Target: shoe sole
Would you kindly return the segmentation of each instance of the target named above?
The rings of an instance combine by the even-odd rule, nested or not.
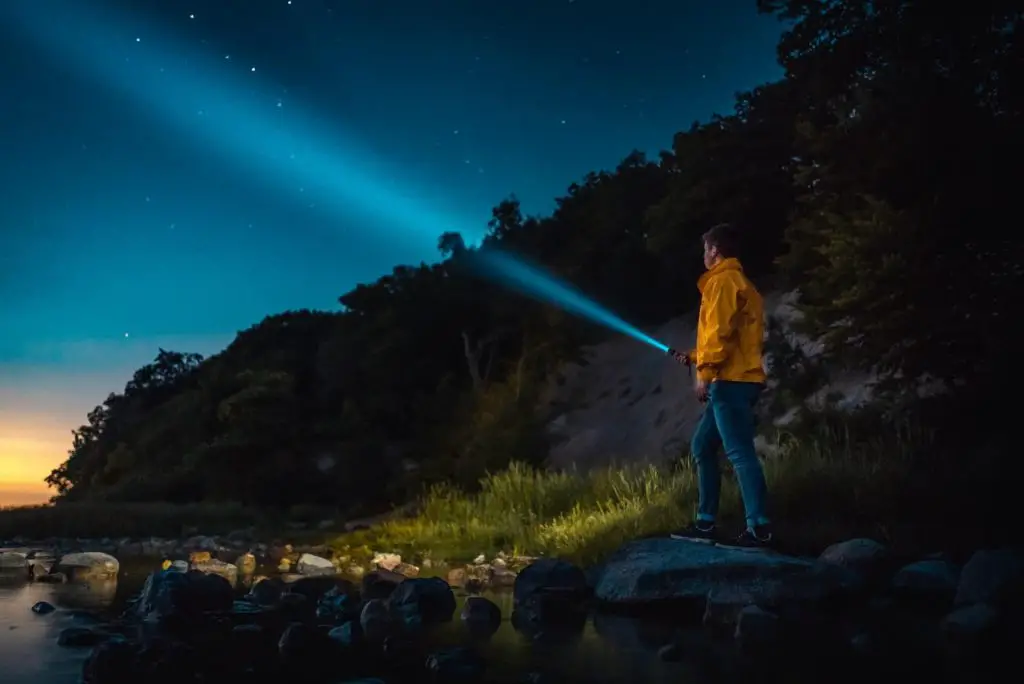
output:
[[[725,543],[717,543],[716,545],[721,548],[733,550],[748,551],[775,552],[771,545],[767,544],[753,545],[744,545]]]
[[[669,534],[670,538],[674,540],[685,541],[713,545],[717,544],[716,540],[696,537],[690,537],[681,535],[673,534]]]

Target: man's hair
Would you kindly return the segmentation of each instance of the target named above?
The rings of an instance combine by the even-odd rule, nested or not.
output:
[[[710,245],[716,248],[722,257],[727,258],[736,256],[738,252],[738,248],[739,240],[737,232],[731,224],[725,223],[721,223],[712,227],[702,235],[703,240]]]

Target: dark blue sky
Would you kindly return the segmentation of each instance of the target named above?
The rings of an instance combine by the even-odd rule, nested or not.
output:
[[[754,0],[493,0],[33,0],[0,4],[0,160],[0,440],[20,425],[59,425],[63,435],[163,345],[186,351],[215,352],[235,334],[270,313],[299,307],[335,308],[338,295],[403,263],[435,260],[436,237],[446,229],[482,236],[492,206],[514,192],[528,213],[546,213],[570,183],[589,171],[613,166],[634,147],[652,154],[670,146],[673,133],[716,112],[730,112],[734,93],[780,76],[773,52],[782,26],[756,13]],[[0,480],[7,461],[23,459],[0,441]],[[65,455],[63,446],[42,464],[40,477]]]

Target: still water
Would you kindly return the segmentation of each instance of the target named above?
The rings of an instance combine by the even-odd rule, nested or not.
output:
[[[480,650],[489,665],[489,679],[496,681],[520,681],[524,673],[540,671],[562,682],[649,682],[656,684],[685,681],[698,682],[704,678],[684,663],[663,663],[656,650],[680,634],[674,629],[613,616],[600,616],[588,621],[582,632],[569,638],[546,635],[528,637],[514,630],[509,620],[512,605],[510,593],[487,595],[502,608],[503,622],[499,630]],[[109,616],[120,612],[126,600],[139,590],[150,568],[122,569],[120,580],[82,585],[29,584],[22,574],[0,574],[0,681],[4,684],[77,684],[88,649],[57,647],[57,638],[62,628],[89,623],[85,611]],[[457,617],[451,624],[442,627],[433,635],[439,646],[464,644],[467,638]],[[59,608],[49,615],[35,615],[30,608],[41,600]],[[465,598],[459,597],[459,611]]]

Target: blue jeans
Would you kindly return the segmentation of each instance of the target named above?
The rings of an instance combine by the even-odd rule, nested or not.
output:
[[[717,381],[710,384],[708,403],[691,440],[691,451],[697,466],[699,498],[697,520],[713,522],[718,512],[720,498],[721,478],[718,456],[719,447],[724,445],[726,455],[732,465],[737,478],[745,510],[746,523],[750,527],[769,523],[766,511],[767,488],[762,468],[754,447],[756,421],[753,409],[763,388],[761,384],[729,381]]]

